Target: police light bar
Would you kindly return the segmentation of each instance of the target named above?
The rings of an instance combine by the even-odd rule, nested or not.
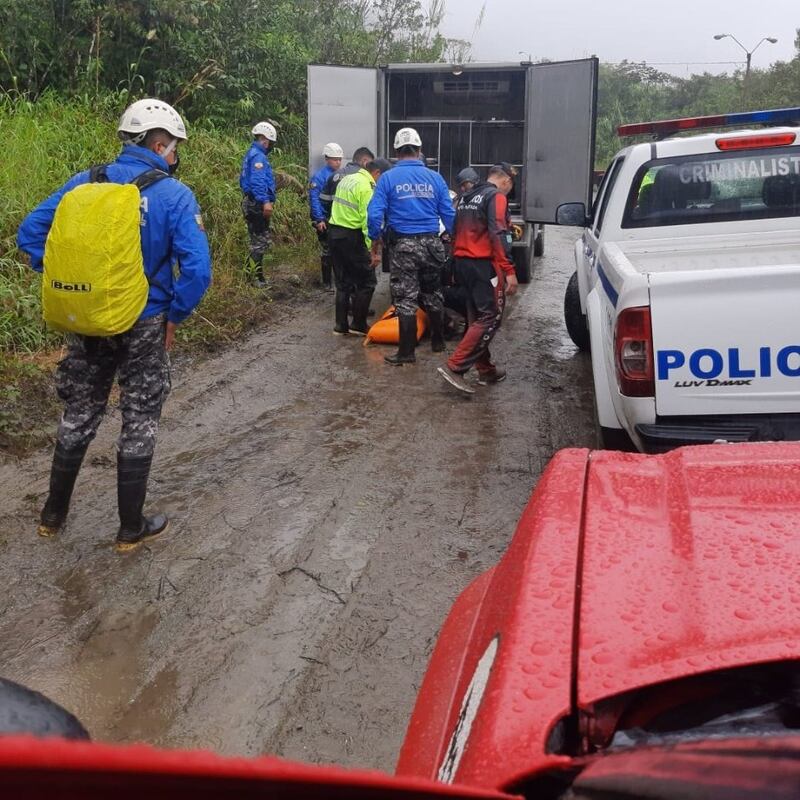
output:
[[[647,134],[662,136],[688,130],[697,130],[733,126],[740,126],[757,124],[766,125],[790,125],[797,124],[800,120],[800,108],[785,108],[772,110],[697,117],[631,124],[619,126],[617,130],[619,136],[631,136]]]

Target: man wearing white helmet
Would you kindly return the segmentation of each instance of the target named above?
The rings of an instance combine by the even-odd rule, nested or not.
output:
[[[427,168],[421,158],[422,141],[414,128],[402,128],[396,134],[394,144],[398,159],[394,168],[381,176],[368,209],[368,236],[374,241],[388,234],[392,240],[390,270],[390,281],[393,301],[397,309],[400,329],[400,340],[398,352],[385,358],[388,364],[397,365],[415,362],[416,334],[416,313],[421,305],[428,315],[431,333],[431,345],[434,352],[444,351],[443,326],[443,301],[441,273],[447,255],[439,235],[440,221],[448,233],[452,232],[455,215],[448,188],[442,176]]]
[[[311,177],[308,193],[311,220],[317,234],[321,249],[321,275],[322,283],[327,289],[332,289],[332,264],[328,242],[327,227],[331,212],[331,196],[324,193],[324,189],[330,179],[341,166],[344,155],[342,148],[336,143],[332,142],[325,145],[323,149],[324,165]]]
[[[254,276],[258,286],[263,288],[266,284],[263,269],[263,257],[271,245],[270,224],[276,197],[276,186],[268,155],[277,140],[276,128],[269,122],[263,121],[256,124],[251,130],[254,140],[244,158],[240,176],[240,187],[243,194],[242,209],[250,240],[248,267]]]
[[[51,471],[49,495],[41,514],[40,536],[55,536],[65,523],[74,486],[84,455],[102,420],[115,375],[120,389],[121,433],[117,443],[119,531],[116,538],[118,551],[131,550],[165,530],[168,522],[165,514],[143,515],[143,509],[162,405],[170,389],[168,350],[172,347],[176,329],[199,303],[211,280],[211,266],[208,244],[198,203],[190,189],[170,176],[179,165],[177,146],[188,138],[184,122],[174,108],[156,98],[136,101],[123,113],[117,130],[124,149],[114,162],[79,173],[38,206],[23,220],[18,233],[18,246],[30,256],[32,269],[42,272],[46,241],[62,196],[89,182],[134,183],[140,188],[141,203],[140,241],[144,272],[149,285],[146,304],[133,328],[114,336],[86,336],[69,333],[66,357],[59,363],[56,378],[57,391],[64,404]]]

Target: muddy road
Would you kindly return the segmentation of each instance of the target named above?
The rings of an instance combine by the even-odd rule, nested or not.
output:
[[[114,445],[120,418],[111,412],[90,450],[78,483],[67,528],[56,542],[35,536],[36,516],[46,492],[50,452],[0,464],[0,675],[40,689],[78,715],[96,739],[251,754],[266,752],[305,760],[392,769],[433,643],[449,606],[470,580],[500,558],[539,474],[559,447],[592,445],[594,434],[589,361],[570,344],[561,317],[563,289],[571,272],[573,231],[549,228],[546,258],[539,260],[533,281],[514,298],[493,350],[496,362],[508,368],[509,379],[468,399],[454,395],[434,371],[440,360],[424,342],[415,367],[384,366],[382,347],[363,348],[360,338],[332,336],[332,297],[323,294],[218,358],[178,369],[164,415],[147,504],[171,514],[169,535],[125,557],[112,550],[116,526]],[[373,306],[385,307],[389,283],[383,275]]]

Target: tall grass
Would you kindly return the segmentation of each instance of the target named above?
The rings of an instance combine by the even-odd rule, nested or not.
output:
[[[124,101],[110,94],[98,101],[79,98],[67,101],[48,94],[36,102],[0,100],[0,305],[0,401],[7,404],[20,395],[18,382],[31,374],[31,364],[51,363],[37,356],[61,344],[60,336],[46,330],[40,317],[40,278],[28,268],[15,243],[16,230],[24,215],[75,173],[94,164],[111,162],[120,151],[115,126]],[[241,161],[250,139],[248,130],[227,131],[207,126],[189,125],[189,141],[181,147],[180,178],[194,190],[202,209],[213,260],[213,284],[195,315],[179,328],[178,339],[190,347],[209,347],[232,341],[269,315],[270,299],[252,287],[243,271],[247,250],[247,236],[241,215],[238,177]],[[317,270],[316,241],[309,223],[304,189],[306,182],[305,155],[277,151],[270,158],[278,178],[279,191],[273,223],[274,250],[266,266],[276,271],[278,285],[283,274],[300,275],[300,285],[308,283]],[[3,441],[3,417],[0,413],[0,446]]]

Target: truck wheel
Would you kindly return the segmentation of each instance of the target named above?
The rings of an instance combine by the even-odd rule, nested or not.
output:
[[[602,449],[626,452],[638,452],[626,430],[598,426],[598,434],[599,444]]]
[[[572,341],[581,351],[587,351],[590,346],[590,340],[586,317],[581,311],[577,271],[569,279],[566,289],[564,300],[564,317],[567,330]]]
[[[544,233],[544,226],[540,226],[538,233],[534,241],[534,256],[539,257],[543,257],[545,248]]]
[[[517,279],[520,284],[525,284],[530,282],[531,278],[531,263],[533,259],[533,247],[515,247],[512,251]]]

